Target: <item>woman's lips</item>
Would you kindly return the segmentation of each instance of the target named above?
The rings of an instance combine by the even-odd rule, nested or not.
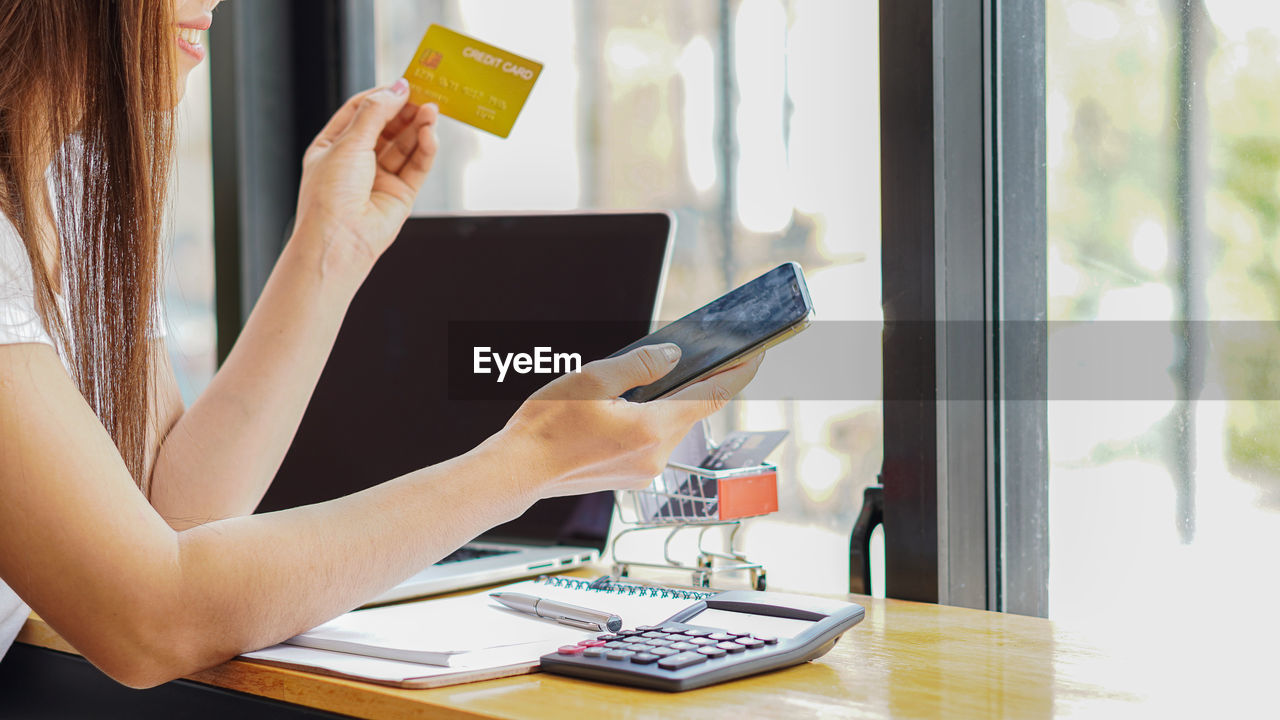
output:
[[[202,43],[202,30],[190,27],[179,27],[177,34],[177,43],[182,50],[192,56],[198,62],[204,59],[206,55],[206,51]]]

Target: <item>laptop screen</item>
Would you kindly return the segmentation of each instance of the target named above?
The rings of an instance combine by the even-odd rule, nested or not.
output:
[[[333,499],[466,452],[502,428],[526,396],[556,376],[552,373],[517,373],[512,365],[498,383],[501,357],[544,347],[566,359],[563,365],[547,354],[542,369],[564,369],[573,353],[584,363],[604,357],[647,333],[653,316],[671,230],[669,217],[660,213],[630,214],[561,214],[526,216],[460,216],[411,218],[356,295],[294,440],[258,511],[265,512]],[[542,500],[519,518],[481,535],[486,540],[605,547],[612,510],[612,493]],[[483,348],[485,373],[476,373],[478,348]]]

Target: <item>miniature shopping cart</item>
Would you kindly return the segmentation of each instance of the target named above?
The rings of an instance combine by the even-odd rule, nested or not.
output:
[[[620,519],[626,526],[614,539],[612,547],[613,574],[618,577],[628,576],[631,567],[690,570],[694,587],[710,587],[713,574],[725,572],[744,571],[748,573],[752,587],[758,590],[766,589],[766,573],[762,564],[749,561],[734,545],[743,519],[778,511],[777,467],[770,464],[735,469],[714,470],[670,462],[662,474],[645,489],[618,492],[615,497]],[[628,534],[659,529],[667,532],[663,547],[664,563],[638,561],[619,557],[619,541]],[[684,530],[697,530],[697,554],[692,563],[672,558],[671,543]],[[723,552],[711,550],[704,546],[708,529],[728,528],[726,548]]]

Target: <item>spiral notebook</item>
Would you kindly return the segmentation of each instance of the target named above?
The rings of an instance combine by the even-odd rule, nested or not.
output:
[[[650,586],[604,578],[593,581],[568,577],[547,576],[463,596],[407,603],[350,612],[274,647],[244,655],[245,659],[406,687],[433,687],[533,672],[540,656],[560,646],[587,639],[595,634],[506,608],[489,597],[490,592],[519,592],[618,614],[626,627],[657,624],[710,593]]]

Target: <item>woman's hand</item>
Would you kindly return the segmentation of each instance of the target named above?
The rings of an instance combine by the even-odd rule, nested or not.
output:
[[[393,85],[366,91],[348,100],[329,121],[305,153],[297,213],[298,236],[317,238],[324,244],[325,257],[343,262],[364,261],[366,273],[397,236],[433,163],[437,148],[434,130],[439,111],[433,103],[419,107],[408,103],[408,82],[401,78]]]
[[[753,378],[764,355],[746,361],[664,399],[645,403],[632,403],[618,397],[627,390],[652,383],[674,368],[681,354],[678,347],[670,344],[643,347],[624,355],[587,364],[580,373],[566,375],[546,385],[526,401],[494,440],[517,443],[519,455],[533,465],[534,472],[512,474],[518,478],[535,478],[539,486],[529,489],[534,497],[541,498],[606,490],[642,488],[662,472],[671,453],[694,423],[719,410]]]

